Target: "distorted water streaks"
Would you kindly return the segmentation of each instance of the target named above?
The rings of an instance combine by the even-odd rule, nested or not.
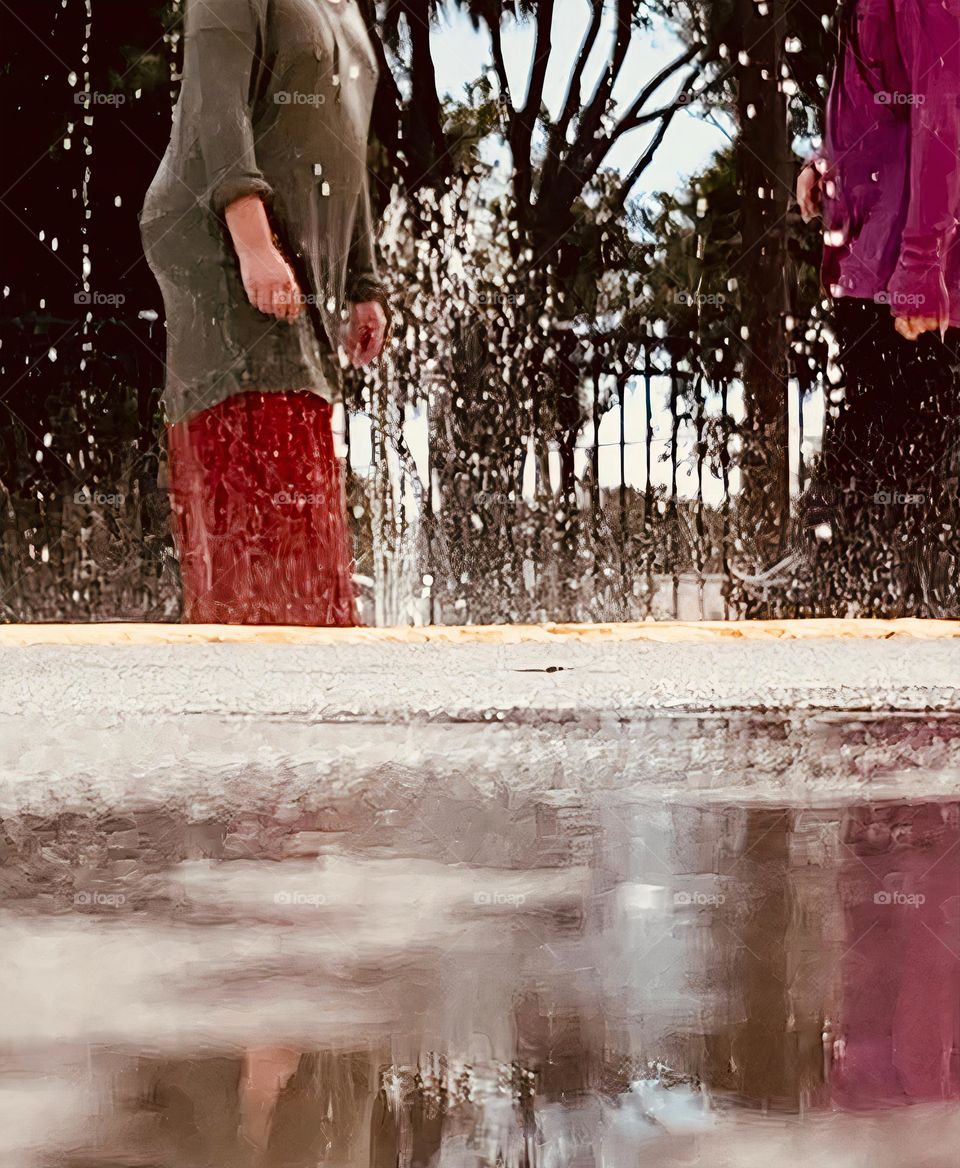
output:
[[[642,1152],[665,1164],[749,1164],[790,1151],[811,1164],[897,1164],[881,1133],[910,1130],[930,1164],[945,1164],[960,1097],[960,802],[943,798],[780,806],[573,799],[556,808],[535,795],[500,808],[466,783],[441,800],[421,789],[402,813],[373,831],[367,813],[191,820],[182,812],[148,808],[115,816],[23,814],[3,821],[2,853],[5,1016],[0,1022],[9,1165],[219,1165],[484,1166],[617,1168]],[[19,1095],[41,1099],[59,1083],[56,1122],[42,1123],[34,1107],[12,1107]],[[501,841],[463,851],[463,840],[490,832]]]

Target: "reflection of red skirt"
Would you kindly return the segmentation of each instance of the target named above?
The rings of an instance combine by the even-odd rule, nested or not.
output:
[[[351,556],[340,467],[334,451],[330,403],[308,391],[238,394],[168,428],[171,503],[183,582],[184,620],[194,623],[344,626],[355,624]]]

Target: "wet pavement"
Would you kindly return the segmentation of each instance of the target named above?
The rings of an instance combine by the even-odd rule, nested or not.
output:
[[[784,1161],[855,1168],[956,1168],[960,1125],[960,665],[951,643],[583,645],[562,638],[548,645],[25,647],[1,651],[0,739],[0,1167],[27,1168],[615,1168],[633,1165],[742,1168]]]
[[[797,1154],[809,1165],[956,1164],[960,1079],[960,799],[831,800],[817,805],[585,795],[571,788],[514,798],[506,775],[494,795],[462,778],[392,799],[389,784],[358,798],[199,817],[167,806],[127,808],[116,814],[21,812],[3,819],[0,1107],[4,1166],[184,1165],[516,1166],[741,1165]]]

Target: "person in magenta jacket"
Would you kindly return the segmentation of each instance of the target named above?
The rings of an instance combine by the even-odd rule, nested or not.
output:
[[[797,198],[806,217],[813,217],[822,206],[824,221],[823,283],[832,296],[869,299],[888,306],[900,333],[908,339],[960,322],[960,250],[957,246],[957,216],[960,209],[960,0],[856,0],[841,11],[838,60],[828,100],[825,146],[801,172]]]
[[[824,145],[801,169],[796,197],[804,220],[823,215],[822,283],[831,298],[843,392],[829,394],[821,456],[805,501],[804,522],[835,550],[820,549],[825,563],[832,555],[845,579],[837,579],[833,607],[840,611],[853,598],[859,610],[937,615],[956,608],[958,397],[960,302],[960,0],[844,0],[838,18],[838,54],[827,104]],[[902,549],[932,540],[927,551],[907,564]]]

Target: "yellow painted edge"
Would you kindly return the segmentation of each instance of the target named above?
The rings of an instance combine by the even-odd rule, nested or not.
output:
[[[186,625],[155,623],[25,624],[0,625],[0,648],[39,645],[157,645],[226,643],[352,645],[391,643],[414,644],[432,643],[505,645],[526,643],[633,642],[695,643],[740,640],[799,640],[843,638],[876,639],[905,638],[928,640],[960,638],[960,621],[903,618],[892,620],[866,619],[806,619],[773,621],[709,622],[648,621],[627,623],[400,627],[376,628],[324,628],[283,626]]]

